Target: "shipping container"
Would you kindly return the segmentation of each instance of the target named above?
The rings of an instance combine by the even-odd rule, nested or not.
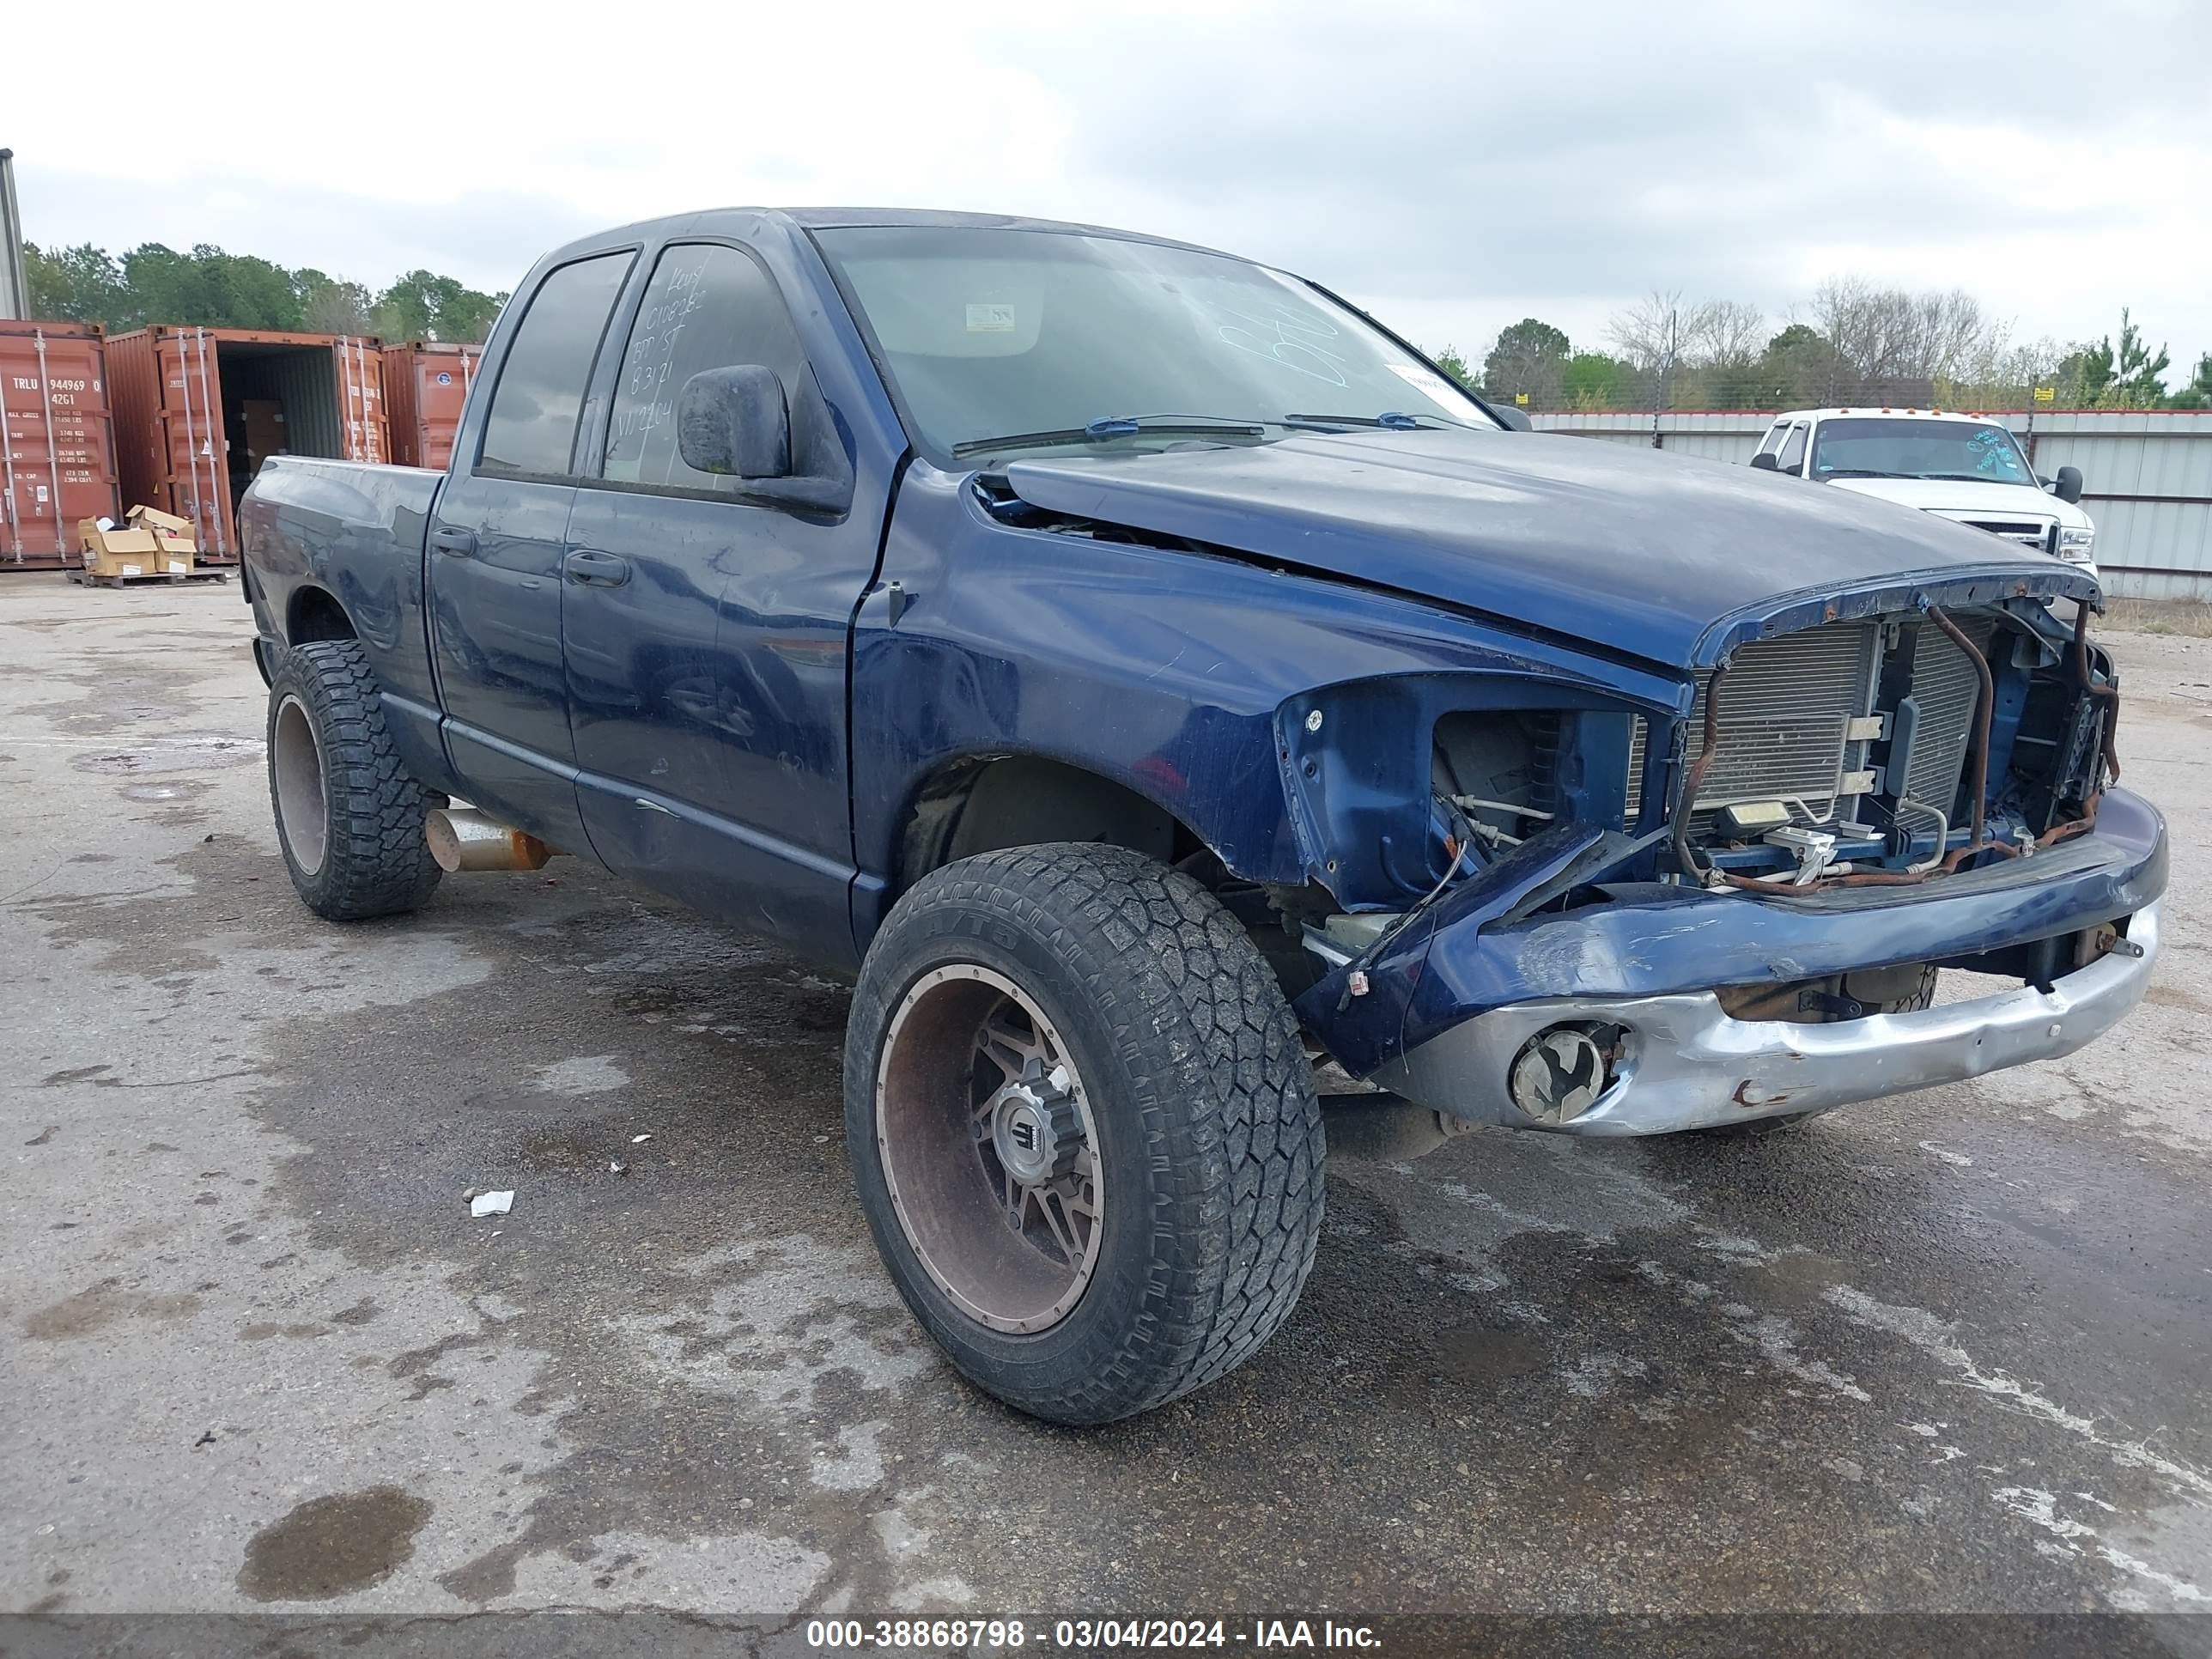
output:
[[[376,463],[390,461],[380,343],[368,337],[164,325],[112,337],[106,343],[121,492],[125,506],[147,504],[193,520],[204,562],[236,562],[239,556],[235,502],[269,453],[289,453]]]
[[[481,363],[482,345],[418,341],[384,349],[384,380],[392,459],[398,464],[442,471],[447,467],[465,401]]]
[[[0,320],[0,568],[55,568],[75,563],[79,521],[118,514],[116,459],[101,331],[98,325],[64,322]]]

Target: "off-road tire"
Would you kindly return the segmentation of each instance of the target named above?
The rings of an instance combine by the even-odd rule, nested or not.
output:
[[[404,767],[386,727],[375,678],[358,641],[326,640],[280,648],[270,678],[267,732],[271,801],[279,841],[295,888],[311,911],[329,921],[358,921],[412,910],[428,899],[443,873],[432,857],[423,832],[426,811],[446,804],[446,796],[424,788]],[[279,716],[289,700],[296,700],[312,731],[320,769],[326,817],[325,843],[320,860],[310,870],[293,846],[279,793]]]
[[[922,878],[898,902],[867,953],[852,1006],[844,1058],[848,1143],[860,1197],[884,1262],[915,1316],[976,1386],[1028,1413],[1066,1425],[1097,1425],[1144,1412],[1215,1381],[1255,1354],[1292,1310],[1313,1264],[1323,1216],[1324,1133],[1310,1063],[1275,979],[1245,930],[1194,881],[1133,851],[1060,842],[964,858]],[[1064,1036],[1096,1120],[1104,1217],[1098,1267],[1079,1300],[1055,1324],[1030,1335],[995,1330],[963,1313],[924,1270],[892,1206],[879,1142],[876,1092],[890,1020],[921,976],[947,965],[982,966],[1019,985]]]
[[[1799,1130],[1826,1112],[1808,1112],[1778,1115],[1735,1123],[1715,1125],[1691,1130],[1688,1133],[1726,1139],[1748,1139]],[[1884,1003],[1882,1012],[1893,1013],[1922,1011],[1932,1006],[1939,971],[1932,963],[1923,968],[1917,989],[1913,994]]]

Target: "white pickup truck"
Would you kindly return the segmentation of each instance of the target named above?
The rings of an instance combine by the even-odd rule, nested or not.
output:
[[[2013,434],[2001,423],[1976,416],[1928,411],[1840,408],[1785,412],[1777,416],[1750,463],[1753,467],[1808,478],[1936,514],[2037,548],[2095,575],[2094,521],[2078,504],[2083,483],[2078,469],[2064,465],[2050,480],[2039,479]]]

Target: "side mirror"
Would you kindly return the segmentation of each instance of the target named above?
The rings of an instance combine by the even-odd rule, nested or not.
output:
[[[757,364],[704,370],[690,377],[681,392],[678,411],[679,453],[685,465],[696,471],[747,479],[781,479],[791,473],[791,420],[782,383],[772,369]]]
[[[1778,457],[1774,452],[1765,451],[1753,454],[1749,464],[1754,470],[1779,472],[1780,469]]]
[[[2057,468],[2051,486],[2052,492],[2062,501],[2069,503],[2078,502],[2083,491],[2083,477],[2079,469],[2069,465]]]
[[[1532,422],[1527,413],[1516,406],[1510,404],[1489,404],[1490,410],[1506,427],[1513,430],[1526,432],[1533,429]]]

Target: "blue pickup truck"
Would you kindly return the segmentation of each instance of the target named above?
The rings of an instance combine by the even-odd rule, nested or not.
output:
[[[241,507],[278,836],[305,903],[335,921],[422,906],[446,872],[584,859],[855,977],[844,1064],[848,1155],[882,1258],[916,1317],[980,1387],[1048,1419],[1097,1423],[1149,1408],[1219,1376],[1255,1352],[1295,1304],[1322,1232],[1325,1115],[1602,1135],[1751,1130],[2075,1049],[2112,1027],[2145,991],[2167,864],[2160,817],[2117,782],[2118,676],[2087,631],[2100,598],[2089,576],[1967,526],[1736,468],[1515,428],[1378,323],[1307,279],[1196,246],[1085,226],[921,212],[718,210],[628,227],[564,246],[528,274],[489,340],[447,473],[279,456],[265,464]],[[2002,977],[1968,1000],[1933,1000],[1942,968]]]

